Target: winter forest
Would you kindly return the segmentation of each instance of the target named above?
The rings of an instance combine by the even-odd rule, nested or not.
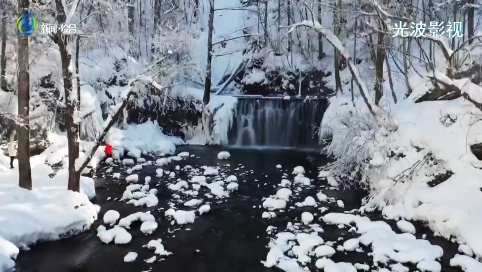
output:
[[[476,0],[354,0],[0,0],[0,223],[0,272],[105,271],[220,271],[353,272],[360,271],[407,272],[482,271],[482,8]]]

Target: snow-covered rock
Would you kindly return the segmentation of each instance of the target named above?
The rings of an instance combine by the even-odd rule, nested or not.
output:
[[[120,216],[119,212],[118,212],[114,210],[109,210],[104,214],[103,218],[104,224],[113,225],[116,223]]]
[[[230,158],[230,153],[226,151],[222,151],[218,153],[217,158],[220,160],[226,160]]]
[[[124,262],[133,262],[137,259],[138,255],[136,252],[129,252],[124,258]]]

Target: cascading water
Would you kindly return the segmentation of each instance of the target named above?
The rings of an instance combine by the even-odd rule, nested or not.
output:
[[[282,147],[305,148],[317,148],[319,144],[317,130],[322,120],[323,115],[328,105],[327,99],[311,99],[307,100],[301,99],[261,98],[256,98],[240,97],[238,100],[237,109],[234,122],[230,131],[230,144],[235,146],[256,147]]]

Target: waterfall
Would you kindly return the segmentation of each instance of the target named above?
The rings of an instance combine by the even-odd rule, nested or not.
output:
[[[305,148],[318,148],[318,143],[317,130],[321,123],[323,115],[328,105],[328,100],[324,99],[302,99],[262,98],[257,97],[253,98],[243,97],[245,98],[238,98],[237,108],[234,123],[231,128],[229,135],[230,144],[235,146],[256,147],[282,147]]]

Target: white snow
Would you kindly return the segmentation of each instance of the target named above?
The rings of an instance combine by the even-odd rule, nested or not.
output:
[[[95,196],[94,182],[91,178],[81,177],[80,182],[80,194],[67,190],[67,172],[63,169],[58,171],[57,175],[52,178],[48,176],[52,171],[51,167],[44,164],[45,160],[42,156],[36,156],[31,158],[33,189],[29,191],[18,187],[18,170],[6,168],[2,162],[0,165],[0,269],[10,269],[14,263],[10,258],[14,258],[18,252],[18,247],[33,244],[39,241],[47,241],[60,239],[63,235],[82,232],[89,228],[97,218],[100,207],[92,204],[89,199]],[[0,152],[0,161],[7,161],[4,155]]]
[[[334,249],[330,246],[325,245],[321,245],[317,247],[314,252],[317,257],[328,257],[328,258],[332,256],[336,253],[335,249]]]
[[[414,234],[416,233],[416,230],[412,223],[409,222],[404,220],[401,220],[397,222],[397,226],[402,232]]]
[[[283,200],[288,201],[292,194],[292,191],[290,189],[284,188],[282,188],[278,190],[276,194],[276,197]]]
[[[192,199],[184,203],[184,206],[191,207],[197,206],[201,204],[203,201],[199,199]]]
[[[473,253],[472,249],[468,246],[464,244],[460,245],[459,244],[458,251],[464,254],[469,256],[473,256],[474,253]]]
[[[296,167],[295,167],[292,173],[293,174],[297,175],[301,175],[305,174],[305,170],[302,166],[298,166]]]
[[[201,184],[210,189],[211,194],[219,198],[224,198],[229,196],[229,194],[228,192],[224,190],[222,181],[218,182],[216,182],[209,184],[205,183]]]
[[[140,228],[141,232],[142,232],[146,234],[150,234],[154,232],[157,228],[158,226],[157,222],[153,221],[147,221],[143,222]]]
[[[131,214],[123,218],[119,221],[118,226],[129,229],[132,222],[137,221],[147,222],[148,221],[156,221],[153,215],[149,212],[137,212],[132,214]]]
[[[168,158],[161,158],[156,160],[156,165],[161,166],[163,166],[169,164],[169,162]]]
[[[345,251],[353,251],[357,248],[359,247],[359,240],[355,238],[353,238],[348,240],[343,243],[343,247]]]
[[[122,130],[114,127],[110,129],[106,139],[106,141],[112,145],[115,150],[126,150],[133,155],[140,157],[139,151],[158,154],[175,154],[176,145],[180,145],[184,143],[182,139],[165,135],[157,123],[158,122],[148,121],[141,124],[133,124],[125,126]]]
[[[149,241],[147,245],[144,247],[147,247],[149,249],[154,249],[155,251],[154,253],[161,256],[168,256],[172,254],[171,252],[166,251],[163,245],[162,244],[162,239],[156,239],[158,240],[153,240]]]
[[[389,260],[402,263],[409,263],[417,264],[423,261],[428,261],[421,265],[425,265],[429,261],[435,261],[443,255],[443,251],[441,247],[431,244],[426,240],[418,239],[411,233],[396,234],[387,223],[380,221],[372,221],[368,218],[355,215],[338,213],[329,213],[321,218],[328,224],[340,224],[345,225],[356,224],[357,232],[362,235],[355,241],[348,243],[348,247],[352,247],[359,242],[365,246],[371,245],[373,252],[373,258],[374,262],[385,263]]]
[[[282,209],[284,209],[286,206],[286,201],[282,199],[272,198],[267,198],[263,203],[263,207],[269,210]]]
[[[208,213],[210,210],[211,209],[209,204],[204,204],[206,205],[202,205],[198,210],[200,214],[201,215],[205,213]]]
[[[137,182],[139,178],[137,174],[133,174],[126,177],[126,182],[132,183],[133,182]]]
[[[168,188],[171,190],[176,191],[180,191],[184,189],[187,189],[189,186],[187,182],[183,180],[181,180],[176,183],[177,184],[172,184],[168,185]]]
[[[320,193],[316,193],[318,194],[316,195],[319,201],[324,202],[326,202],[328,198],[326,195],[321,192],[318,192]]]
[[[287,187],[291,185],[291,182],[290,181],[286,179],[282,179],[281,183],[280,184],[281,187]]]
[[[222,151],[218,153],[217,158],[220,160],[226,160],[230,158],[230,153],[226,151]]]
[[[115,244],[127,244],[132,240],[132,236],[127,230],[122,227],[118,226],[114,226],[114,227],[108,230],[105,229],[105,227],[101,226],[98,229],[98,233],[97,235],[102,242],[108,244],[114,241]]]
[[[314,216],[309,212],[303,212],[301,216],[301,219],[304,224],[308,224],[312,222],[314,218]]]
[[[438,262],[431,260],[423,260],[417,264],[417,267],[420,271],[425,272],[440,272],[441,270],[441,264]]]
[[[316,201],[313,197],[309,196],[307,197],[306,197],[304,201],[299,203],[294,204],[299,207],[309,206],[316,207],[317,205]]]
[[[191,182],[200,183],[202,183],[206,181],[207,180],[205,176],[194,176],[191,178]]]
[[[297,174],[299,175],[295,176],[294,181],[295,184],[300,184],[305,186],[309,186],[311,183],[310,179],[301,174]]]
[[[337,200],[337,206],[343,208],[345,207],[344,202],[341,200]]]
[[[358,270],[357,269],[353,264],[349,263],[342,262],[336,263],[329,259],[323,258],[316,260],[315,266],[319,269],[324,269],[322,270],[329,272],[327,271],[339,272],[337,271],[344,272],[355,272]]]
[[[137,259],[138,255],[136,252],[129,252],[124,258],[124,262],[133,262]]]
[[[325,178],[329,176],[330,175],[329,171],[327,171],[321,170],[319,173],[318,177],[321,178]]]
[[[135,163],[133,159],[126,159],[128,158],[124,159],[123,158],[122,163],[125,165],[134,165]]]
[[[165,212],[165,216],[168,217],[173,217],[176,221],[177,224],[181,225],[183,224],[194,223],[195,219],[195,215],[194,211],[175,210],[171,208]]]
[[[110,210],[106,212],[103,217],[104,224],[113,225],[116,223],[120,216],[119,212],[118,212],[114,210]]]
[[[234,182],[230,182],[232,183],[229,183],[226,187],[227,190],[232,191],[238,190],[239,186],[238,183]]]
[[[277,169],[281,169],[282,167],[282,165],[278,164],[276,166]]]
[[[226,178],[226,182],[236,182],[238,180],[236,176],[232,175],[231,175]]]
[[[455,257],[450,260],[450,265],[454,267],[458,267],[462,268],[465,272],[475,272],[482,271],[482,263],[479,262],[473,258],[468,256],[460,255],[456,255]]]
[[[274,212],[263,212],[262,217],[263,219],[267,219],[274,218],[276,217],[276,213]]]
[[[215,176],[219,174],[219,169],[214,167],[210,167],[204,166],[206,167],[202,167],[204,168],[204,172],[203,175],[206,176]]]
[[[190,153],[189,155],[189,152],[182,152],[177,155],[180,157],[189,157]]]

